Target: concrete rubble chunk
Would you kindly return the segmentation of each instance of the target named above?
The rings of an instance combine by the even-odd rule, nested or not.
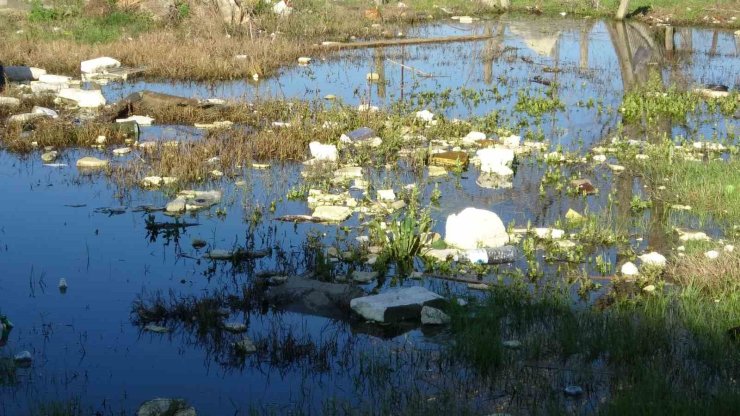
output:
[[[149,176],[143,178],[141,184],[146,187],[156,187],[169,185],[176,182],[177,178],[173,177]]]
[[[0,96],[0,106],[11,107],[16,107],[20,106],[21,101],[17,98],[13,97]]]
[[[497,214],[490,211],[470,207],[464,209],[458,214],[452,214],[448,216],[445,228],[445,242],[449,245],[462,249],[489,248],[501,247],[505,245],[509,242],[509,236],[503,223]]]
[[[395,201],[396,197],[395,192],[391,189],[387,189],[385,190],[377,190],[377,194],[378,200],[383,201]]]
[[[151,126],[154,120],[153,118],[147,116],[133,115],[126,118],[115,119],[116,123],[125,123],[133,121],[134,122],[141,126]]]
[[[639,257],[643,264],[646,265],[658,267],[666,267],[666,258],[662,255],[656,252],[652,252],[650,253],[644,254]]]
[[[545,228],[535,228],[533,230],[536,236],[541,239],[561,239],[564,235],[565,231],[561,229]]]
[[[339,206],[324,205],[320,206],[317,206],[312,215],[322,221],[335,222],[341,222],[345,220],[351,216],[353,211],[351,208],[344,206]]]
[[[53,151],[46,152],[41,155],[41,160],[46,163],[49,163],[54,161],[58,157],[58,153],[59,152],[51,150]]]
[[[366,141],[377,137],[376,132],[372,129],[368,127],[362,127],[344,134],[340,137],[340,141],[344,143],[354,143]]]
[[[485,148],[477,151],[476,154],[480,160],[481,166],[481,172],[488,173],[495,173],[504,176],[508,176],[514,173],[510,168],[515,156],[513,150],[502,148]]]
[[[309,144],[309,149],[311,154],[314,159],[321,161],[336,161],[338,158],[338,153],[336,145],[328,145],[322,144],[319,142],[315,141],[310,143]]]
[[[635,276],[639,275],[639,271],[637,267],[634,263],[631,262],[627,262],[622,265],[620,270],[622,275],[627,276]]]
[[[44,107],[36,106],[35,105],[32,109],[31,113],[36,114],[55,119],[59,117],[59,115],[55,110]]]
[[[105,105],[106,101],[100,90],[84,90],[76,88],[64,88],[57,93],[57,97],[64,100],[70,101],[82,108],[97,108]]]
[[[81,73],[86,74],[92,74],[99,73],[105,70],[113,68],[118,68],[121,66],[121,62],[113,58],[107,57],[100,57],[98,58],[92,59],[81,62],[80,67]]]
[[[40,118],[45,117],[41,114],[37,113],[22,113],[9,116],[7,120],[8,124],[15,123],[26,123],[34,120]]]
[[[464,137],[462,139],[463,144],[468,145],[472,145],[479,141],[485,140],[487,138],[486,134],[481,132],[475,131],[471,131]]]
[[[382,323],[390,323],[410,319],[420,319],[421,315],[421,311],[424,306],[438,307],[444,307],[446,303],[445,299],[441,296],[422,287],[415,286],[411,287],[390,290],[381,294],[362,297],[353,299],[350,303],[351,309],[367,320]]]
[[[50,84],[67,84],[71,81],[71,77],[60,75],[48,74],[40,75],[38,80],[43,83]]]
[[[107,167],[109,163],[107,160],[97,158],[93,157],[83,157],[76,162],[76,166],[79,168],[100,168]]]

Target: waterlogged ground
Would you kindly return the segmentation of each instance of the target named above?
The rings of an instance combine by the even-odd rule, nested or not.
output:
[[[302,184],[302,164],[274,162],[268,170],[244,168],[238,177],[211,181],[199,188],[224,190],[222,202],[212,209],[180,218],[193,226],[171,230],[153,229],[148,223],[175,221],[159,212],[150,214],[135,208],[146,205],[163,206],[173,197],[162,192],[120,187],[105,175],[80,173],[73,165],[78,158],[97,151],[84,149],[63,151],[59,167],[44,166],[35,153],[26,157],[0,152],[0,309],[15,325],[2,356],[25,350],[32,352],[34,365],[0,381],[0,414],[23,414],[40,402],[80,398],[85,405],[105,413],[133,412],[141,402],[156,397],[182,397],[203,414],[246,414],[252,410],[284,414],[294,409],[312,412],[343,407],[372,408],[383,414],[417,400],[432,404],[442,391],[455,391],[454,398],[483,413],[516,409],[520,399],[512,397],[511,383],[533,383],[540,392],[529,397],[558,402],[577,413],[593,413],[612,388],[596,367],[588,378],[588,394],[579,399],[562,398],[561,386],[584,381],[569,372],[552,375],[509,375],[502,384],[486,391],[465,365],[446,360],[441,346],[450,342],[447,330],[411,329],[382,329],[357,323],[273,310],[247,295],[259,272],[278,270],[281,274],[300,275],[314,262],[317,244],[342,248],[355,244],[356,228],[370,218],[356,214],[340,226],[273,221],[276,216],[311,213],[304,200],[288,200],[287,195]],[[355,50],[317,56],[308,67],[286,68],[277,79],[201,84],[134,81],[103,87],[109,103],[143,89],[190,97],[247,100],[270,97],[318,100],[331,93],[348,105],[370,104],[390,109],[398,100],[410,100],[417,109],[428,108],[439,116],[464,119],[498,112],[498,123],[527,139],[545,139],[551,151],[559,147],[582,155],[595,145],[607,145],[619,127],[623,95],[648,81],[647,69],[659,67],[663,82],[685,87],[717,83],[737,89],[740,54],[733,33],[689,28],[677,30],[675,51],[671,52],[642,25],[571,19],[503,20],[466,25],[454,23],[408,29],[408,37],[493,33],[494,39],[476,42]],[[616,177],[608,166],[563,168],[563,175],[588,176],[600,192],[587,198],[540,189],[547,165],[533,156],[521,158],[511,189],[492,189],[480,186],[478,168],[436,179],[411,173],[404,163],[388,169],[365,169],[365,178],[378,189],[393,188],[399,195],[406,184],[417,183],[424,205],[430,205],[435,231],[444,236],[445,217],[469,206],[496,211],[505,224],[551,226],[569,210],[600,213],[615,197],[629,206],[634,195],[641,196],[642,183],[631,176]],[[145,332],[132,311],[137,300],[156,297],[204,299],[226,293],[238,295],[242,300],[222,303],[225,321],[246,323],[249,337],[258,345],[257,353],[240,358],[229,345],[242,336],[198,332],[197,326],[169,321],[170,334]],[[628,243],[634,250],[666,248],[669,244],[659,207],[636,218],[628,209],[614,215],[630,230]],[[706,138],[726,137],[736,130],[738,121],[713,114],[662,124],[667,134]],[[541,266],[550,280],[575,274],[598,275],[597,256],[610,265],[604,274],[613,275],[619,251],[614,245],[595,252],[583,268],[549,263]],[[477,297],[462,284],[434,278],[396,281],[392,267],[386,280],[362,286],[381,291],[394,284],[426,286],[441,293]],[[273,250],[269,256],[239,263],[215,262],[202,257],[209,249],[238,247]],[[201,133],[189,126],[156,126],[143,129],[143,139],[198,141]],[[527,97],[543,98],[548,88],[534,78],[559,85],[549,101],[560,105],[538,117],[528,113]],[[482,277],[492,282],[527,264],[522,260]],[[603,286],[584,294],[588,303],[598,298],[609,284],[608,278],[592,279]],[[366,73],[377,72],[386,82],[367,84]],[[196,250],[190,243],[203,238],[208,246]],[[56,284],[65,278],[70,288],[62,294]],[[437,204],[431,204],[436,187],[441,195]],[[719,229],[708,228],[710,235],[719,236]]]

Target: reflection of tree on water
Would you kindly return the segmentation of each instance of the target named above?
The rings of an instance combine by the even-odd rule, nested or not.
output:
[[[674,32],[671,28],[662,29],[664,33],[649,28],[637,22],[612,22],[606,24],[619,64],[623,86],[625,93],[632,91],[648,82],[651,76],[656,76],[663,82],[663,66],[670,64],[676,49],[674,41]],[[640,185],[631,171],[627,170],[619,174],[614,174],[614,185],[618,200],[616,216],[618,226],[628,229],[633,219],[631,205],[635,187]],[[651,143],[672,135],[673,120],[667,117],[660,117],[658,120],[628,123],[623,125],[623,137],[632,139],[647,138]],[[647,239],[650,249],[661,250],[667,246],[669,237],[666,233],[667,211],[663,201],[654,200],[649,212],[650,218]],[[684,78],[677,65],[672,65],[671,77],[675,80]],[[681,38],[690,42],[691,34],[682,31]],[[651,70],[652,64],[657,64],[657,69]],[[663,35],[663,42],[657,41]]]

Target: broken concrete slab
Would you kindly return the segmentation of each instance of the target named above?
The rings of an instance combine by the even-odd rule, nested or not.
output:
[[[64,88],[57,93],[57,97],[63,100],[69,101],[82,108],[96,108],[104,106],[106,102],[105,98],[100,90],[84,90],[76,88]]]
[[[351,208],[344,206],[336,206],[322,205],[316,207],[312,216],[319,219],[323,221],[332,222],[341,222],[345,220],[351,216],[353,212]]]
[[[420,286],[410,287],[390,290],[381,294],[361,297],[353,299],[350,303],[351,309],[367,320],[382,323],[389,323],[412,319],[417,321],[421,316],[421,311],[424,306],[429,306],[438,308],[443,307],[448,303],[443,297]]]

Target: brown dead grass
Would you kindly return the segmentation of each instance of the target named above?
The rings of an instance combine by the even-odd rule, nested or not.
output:
[[[110,145],[123,144],[127,138],[113,125],[89,123],[79,125],[67,120],[38,119],[32,122],[24,124],[16,123],[5,126],[0,137],[3,147],[14,152],[25,153],[49,146],[58,149],[73,147],[88,147],[96,145],[96,139],[101,135],[106,137],[106,143]],[[34,141],[37,145],[33,145]]]
[[[184,36],[172,31],[158,30],[130,40],[119,40],[109,44],[82,45],[70,40],[57,40],[42,42],[26,39],[17,39],[0,48],[0,61],[7,65],[20,64],[43,68],[51,73],[78,74],[80,61],[100,56],[111,56],[121,61],[124,65],[134,67],[146,67],[145,76],[178,80],[215,80],[251,78],[254,73],[262,76],[273,72],[283,64],[297,59],[305,51],[306,45],[279,39],[261,38],[248,41],[239,37],[228,38],[223,33],[206,36]],[[247,55],[247,59],[236,59],[236,55]]]
[[[719,248],[720,256],[713,260],[706,258],[703,253],[690,254],[683,257],[677,257],[670,262],[666,271],[669,279],[683,286],[692,286],[711,294],[721,293],[740,289],[740,254],[737,250],[731,253],[726,252]]]

